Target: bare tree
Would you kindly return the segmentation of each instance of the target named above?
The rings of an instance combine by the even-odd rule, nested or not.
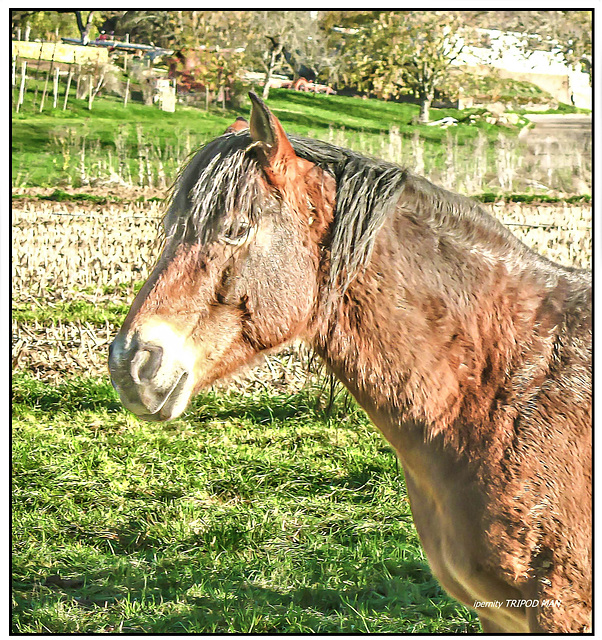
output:
[[[94,11],[89,11],[85,26],[82,19],[82,11],[74,11],[75,14],[79,31],[81,35],[81,40],[83,45],[87,45],[89,41],[89,35],[90,29],[92,25],[92,20],[94,15]]]
[[[293,76],[299,76],[301,72],[319,75],[322,70],[333,64],[334,52],[329,46],[316,11],[255,11],[249,13],[249,34],[247,50],[247,59],[250,64],[263,69],[266,75],[263,97],[267,99],[273,74],[279,71],[292,72]]]

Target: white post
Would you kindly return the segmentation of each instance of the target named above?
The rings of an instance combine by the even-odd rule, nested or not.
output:
[[[66,92],[65,93],[63,107],[63,111],[66,110],[71,81],[72,83],[73,73],[73,72],[71,68],[70,66],[67,82]]]
[[[48,70],[46,74],[45,82],[44,87],[42,94],[39,112],[42,113],[47,93],[48,87],[49,78],[50,70]]]
[[[19,112],[20,106],[23,102],[25,84],[26,74],[27,62],[23,60],[22,67],[21,80],[18,100],[17,102],[16,111]]]
[[[128,77],[126,84],[124,100],[124,107],[127,107],[127,105],[129,94],[130,80]]]
[[[53,108],[57,108],[58,93],[59,75],[60,71],[58,67],[55,70],[53,86]]]

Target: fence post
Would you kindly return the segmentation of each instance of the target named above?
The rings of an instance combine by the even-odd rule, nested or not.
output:
[[[27,65],[27,61],[23,61],[22,64],[21,80],[18,100],[17,102],[16,111],[18,114],[21,104],[23,103],[25,86],[26,74]]]
[[[50,67],[47,71],[46,76],[44,88],[42,93],[39,111],[39,113],[42,113],[47,92],[50,72]]]
[[[41,113],[43,110],[45,99],[47,93],[48,87],[49,77],[54,68],[54,62],[57,48],[57,44],[55,43],[49,69],[48,69],[46,77],[45,84],[42,96],[39,112]]]
[[[69,72],[67,82],[66,92],[65,93],[63,107],[63,111],[66,110],[68,99],[69,92],[70,88],[70,85],[72,81],[73,73],[71,65],[69,67]]]
[[[82,139],[82,147],[80,155],[80,180],[82,185],[86,185],[89,182],[87,178],[85,165],[86,139],[84,136]]]
[[[130,79],[128,78],[126,82],[125,94],[124,99],[124,108],[127,107],[128,99],[129,95]]]
[[[15,57],[14,56],[12,64],[11,85],[11,107],[16,106],[15,103],[14,97],[16,81],[16,70],[17,58]]]
[[[53,86],[53,108],[57,108],[58,93],[58,89],[60,69],[57,67],[55,70]]]
[[[40,52],[37,63],[36,68],[36,72],[35,76],[36,78],[35,91],[33,100],[32,104],[32,108],[35,108],[35,105],[37,101],[38,93],[38,85],[39,73],[42,56],[42,46],[40,43]]]
[[[80,65],[78,62],[76,71],[77,71],[76,92],[76,99],[80,99],[80,92],[81,72],[81,63]]]

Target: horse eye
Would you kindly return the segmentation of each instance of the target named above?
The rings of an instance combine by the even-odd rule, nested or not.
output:
[[[227,229],[220,235],[220,240],[227,244],[236,246],[241,245],[248,239],[252,228],[250,224],[244,221],[239,221]]]

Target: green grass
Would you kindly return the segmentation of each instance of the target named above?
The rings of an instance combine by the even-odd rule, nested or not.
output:
[[[568,204],[587,203],[591,203],[591,195],[587,194],[561,197],[559,196],[548,196],[544,194],[501,194],[488,192],[486,193],[472,195],[471,197],[480,202],[486,203],[491,202],[496,202],[502,200],[506,202],[541,203],[564,203]]]
[[[423,139],[441,143],[447,135],[445,130],[416,123],[420,107],[412,104],[343,96],[276,90],[270,92],[269,106],[287,129],[303,135],[312,134],[321,138],[331,126],[369,135],[379,135],[396,126],[402,134],[412,136],[416,130]],[[496,139],[500,128],[480,120],[468,125],[469,117],[476,113],[480,113],[483,109],[468,109],[461,111],[454,109],[431,109],[430,117],[433,121],[448,116],[458,119],[460,123],[454,131],[460,144],[477,136],[479,129],[491,136]]]
[[[13,378],[13,633],[143,632],[148,633],[336,633],[477,632],[477,618],[445,595],[431,574],[413,528],[403,480],[392,452],[361,411],[337,406],[330,418],[316,409],[311,395],[235,395],[208,393],[198,398],[184,417],[167,424],[144,424],[125,412],[107,380],[71,379],[58,386],[47,385],[21,373]]]
[[[13,182],[14,186],[77,186],[80,179],[81,153],[84,146],[87,169],[92,174],[99,162],[108,162],[110,153],[115,170],[121,170],[126,164],[131,176],[137,176],[142,156],[147,153],[155,170],[160,159],[169,178],[173,178],[188,153],[220,134],[240,115],[249,116],[250,100],[241,111],[206,110],[179,105],[174,113],[161,112],[157,107],[130,102],[125,109],[120,99],[112,97],[97,97],[90,112],[86,100],[70,100],[68,109],[62,112],[62,100],[58,109],[47,107],[41,115],[31,106],[32,96],[30,91],[20,112],[12,114],[12,160]],[[411,138],[415,133],[425,142],[427,155],[437,156],[434,162],[443,165],[447,151],[442,147],[448,133],[438,128],[415,124],[418,114],[418,105],[272,89],[268,104],[289,132],[326,139],[335,131],[344,137],[344,145],[363,151],[382,148],[383,133],[388,140],[389,130],[394,126],[405,137]],[[497,139],[501,128],[481,120],[469,123],[469,116],[481,110],[432,109],[431,120],[450,115],[461,121],[454,129],[454,139],[459,146],[476,139],[481,131],[493,144]],[[512,130],[504,128],[505,135],[512,134]]]
[[[111,324],[121,324],[124,320],[130,307],[126,304],[105,302],[100,306],[86,301],[72,301],[47,303],[43,306],[33,303],[15,303],[12,308],[12,321],[20,323],[37,322],[44,325],[48,325],[59,321],[64,323],[75,322],[88,323],[95,326],[104,326],[107,322]]]
[[[181,106],[175,114],[162,112],[157,108],[131,103],[126,109],[117,101],[110,98],[100,98],[95,101],[93,111],[88,111],[84,101],[73,100],[72,108],[66,112],[56,109],[41,114],[25,111],[13,115],[12,132],[12,161],[13,177],[24,173],[23,186],[49,186],[64,185],[67,174],[66,163],[72,172],[78,167],[81,148],[85,141],[87,155],[91,157],[105,156],[110,150],[116,159],[119,153],[117,148],[121,143],[126,151],[120,156],[129,163],[131,172],[136,172],[139,159],[139,135],[143,145],[153,145],[167,156],[174,155],[168,144],[176,144],[189,136],[194,147],[224,131],[232,120],[232,116],[217,114],[207,115],[201,110]]]

